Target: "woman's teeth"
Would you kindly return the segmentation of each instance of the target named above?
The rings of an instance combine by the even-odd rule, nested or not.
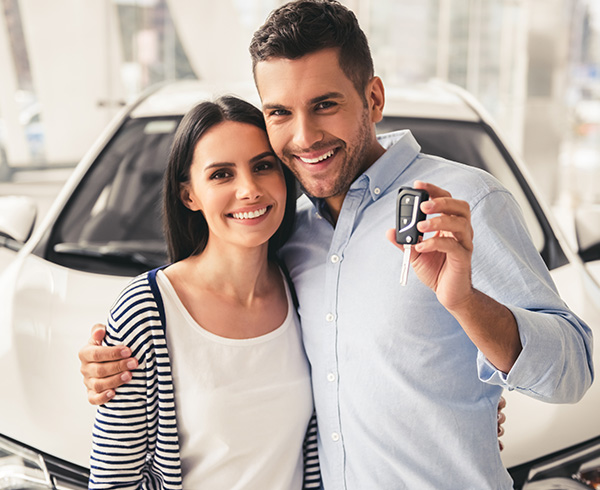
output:
[[[267,210],[267,207],[251,212],[236,213],[232,213],[233,218],[238,219],[250,219],[257,218],[265,214]]]
[[[316,158],[312,158],[299,157],[302,162],[310,164],[318,163],[330,157],[334,154],[334,150],[330,150],[330,151]]]

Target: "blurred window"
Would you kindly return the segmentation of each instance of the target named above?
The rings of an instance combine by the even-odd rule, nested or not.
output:
[[[151,85],[170,80],[196,78],[195,74],[181,43],[168,8],[166,0],[112,0],[117,8],[123,65],[121,71],[123,82],[129,97],[136,96]]]

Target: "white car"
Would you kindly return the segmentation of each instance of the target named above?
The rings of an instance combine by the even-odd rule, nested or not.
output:
[[[0,489],[10,488],[63,489],[86,488],[92,427],[95,408],[89,405],[79,372],[78,350],[87,341],[92,324],[104,321],[114,299],[132,276],[166,262],[160,215],[160,191],[162,175],[173,134],[183,114],[199,100],[213,98],[213,91],[206,91],[199,82],[184,82],[160,87],[123,111],[78,165],[41,224],[28,240],[33,221],[28,201],[0,199],[0,373]],[[600,287],[589,274],[579,255],[569,250],[545,207],[531,186],[522,164],[508,150],[485,114],[469,96],[453,86],[430,84],[408,90],[388,90],[386,116],[379,130],[411,128],[425,151],[486,169],[500,179],[512,191],[522,206],[532,236],[567,304],[593,328],[597,339],[600,335]],[[573,405],[550,405],[506,392],[507,401],[503,459],[513,476],[516,488],[537,489],[600,488],[600,387],[596,382],[581,402]],[[587,258],[597,259],[598,242],[587,236]],[[248,97],[248,90],[231,91]]]

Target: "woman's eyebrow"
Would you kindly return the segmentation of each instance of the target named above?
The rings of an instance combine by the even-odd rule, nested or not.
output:
[[[235,167],[235,164],[230,162],[214,162],[210,164],[209,164],[204,167],[204,171],[209,171],[215,168],[231,167]]]
[[[209,164],[204,167],[204,172],[209,171],[215,168],[229,168],[237,166],[232,162],[214,162]],[[265,151],[253,157],[249,161],[250,163],[254,163],[263,159],[266,157],[275,157],[274,152],[270,151]]]
[[[274,153],[271,151],[268,151],[261,153],[250,159],[250,163],[254,163],[263,159],[266,157],[275,157]]]

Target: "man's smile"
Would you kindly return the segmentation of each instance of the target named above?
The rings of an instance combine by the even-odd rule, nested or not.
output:
[[[297,158],[299,159],[304,163],[310,164],[314,164],[319,163],[329,158],[334,155],[336,149],[332,149],[328,151],[327,152],[315,157],[310,158],[308,157],[299,156],[298,154]]]

